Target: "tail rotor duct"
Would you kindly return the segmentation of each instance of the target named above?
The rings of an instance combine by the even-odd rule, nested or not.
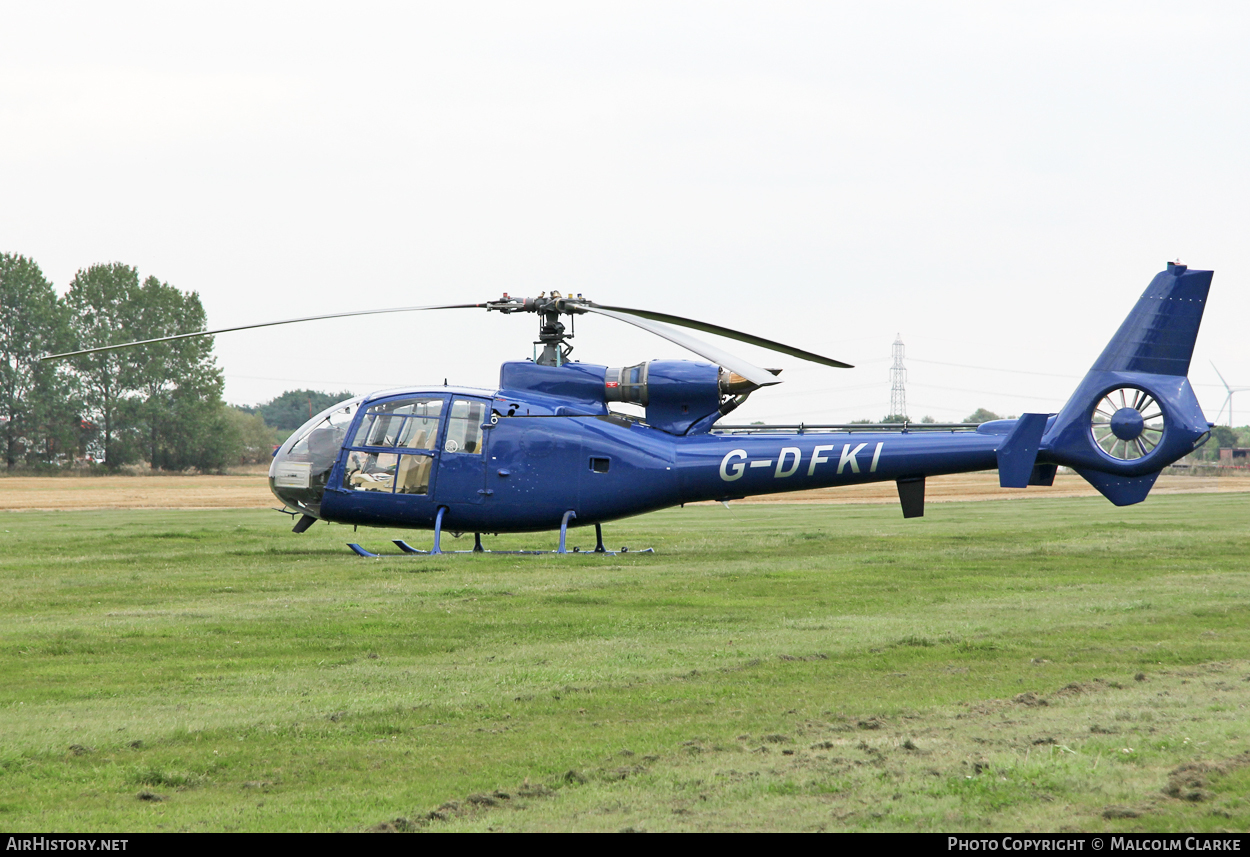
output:
[[[1162,406],[1154,396],[1141,388],[1125,386],[1108,391],[1096,402],[1091,416],[1090,429],[1093,440],[1106,456],[1119,461],[1136,461],[1151,455],[1163,439],[1166,428],[1166,421]]]

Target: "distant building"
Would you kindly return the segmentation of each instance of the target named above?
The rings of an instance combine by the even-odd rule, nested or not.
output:
[[[1221,448],[1219,451],[1219,459],[1221,464],[1250,464],[1250,448]]]

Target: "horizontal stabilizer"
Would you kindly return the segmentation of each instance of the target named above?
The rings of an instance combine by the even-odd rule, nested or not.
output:
[[[1024,414],[1019,419],[1014,428],[997,450],[997,459],[1001,488],[1023,488],[1029,485],[1043,434],[1046,428],[1049,414]]]
[[[1157,478],[1158,471],[1135,477],[1123,477],[1077,467],[1076,472],[1080,475],[1116,506],[1125,506],[1139,503],[1145,500]]]

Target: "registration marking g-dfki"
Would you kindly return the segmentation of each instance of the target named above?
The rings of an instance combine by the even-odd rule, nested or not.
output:
[[[802,463],[803,453],[798,447],[784,447],[776,458],[750,460],[746,451],[742,449],[731,450],[723,458],[719,468],[720,477],[727,482],[739,479],[747,468],[770,468],[775,464],[774,478],[786,478],[798,472]],[[836,473],[840,475],[848,465],[852,473],[862,473],[857,456],[867,447],[867,443],[852,444],[845,443],[838,459]],[[823,454],[834,450],[837,445],[817,445],[813,448],[807,469],[807,476],[814,476],[817,465],[830,462],[831,458]],[[875,447],[867,473],[876,472],[884,442],[878,442]]]

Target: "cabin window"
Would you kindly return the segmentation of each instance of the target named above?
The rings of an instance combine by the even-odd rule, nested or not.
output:
[[[395,477],[399,456],[392,453],[370,453],[356,451],[349,454],[345,470],[344,487],[353,490],[393,493]]]
[[[445,410],[443,398],[418,397],[377,403],[369,408],[356,431],[351,446],[355,448],[348,455],[344,472],[343,486],[346,490],[409,494],[427,494],[440,427],[440,418]]]
[[[401,455],[397,468],[395,492],[401,494],[428,494],[430,474],[434,460],[432,456],[424,455]]]
[[[605,457],[591,457],[589,461],[590,463],[590,471],[598,473],[605,473],[609,471],[610,463],[610,459]]]
[[[430,455],[382,453],[370,453],[362,451],[351,452],[345,469],[344,486],[347,490],[407,494],[428,494],[430,475],[434,458]]]
[[[452,401],[449,413],[447,433],[443,448],[444,453],[482,454],[482,424],[486,416],[486,404],[479,401],[457,399]]]
[[[421,398],[385,402],[371,407],[357,430],[352,447],[376,447],[433,450],[437,441],[439,422],[444,403],[441,398]]]

